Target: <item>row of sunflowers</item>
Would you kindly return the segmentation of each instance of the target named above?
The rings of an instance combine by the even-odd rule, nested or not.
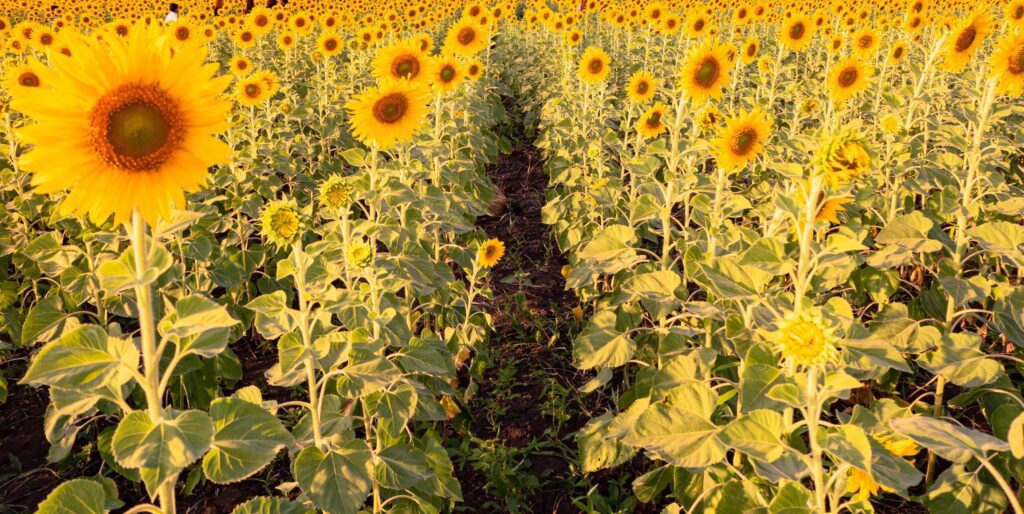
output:
[[[5,47],[3,201],[7,206],[0,232],[4,352],[32,352],[19,384],[50,388],[44,424],[51,463],[63,460],[86,445],[102,463],[100,473],[63,482],[39,506],[38,512],[176,512],[178,499],[204,482],[230,485],[259,473],[284,452],[290,476],[277,495],[251,498],[235,512],[360,512],[438,512],[463,499],[445,444],[441,423],[455,414],[474,384],[458,374],[491,326],[481,302],[491,294],[486,277],[505,249],[475,226],[496,193],[484,170],[508,144],[498,133],[506,115],[488,61],[489,22],[406,2],[342,12],[328,11],[314,2],[244,13],[244,3],[219,5],[217,17],[204,5],[183,3],[168,24],[142,2],[65,3],[56,5],[2,3],[8,17],[0,22]],[[252,377],[242,349],[272,354],[265,377]],[[127,505],[119,490],[134,481],[145,486],[139,505]],[[413,7],[415,16],[386,20],[386,12]],[[364,42],[361,26],[381,31]]]
[[[1019,487],[1024,481],[1024,397],[1019,384],[1024,325],[1021,122],[1024,118],[1024,3],[917,2],[716,3],[682,10],[657,2],[634,10],[578,14],[541,7],[528,11],[520,30],[500,31],[498,60],[538,140],[552,183],[543,217],[570,263],[562,270],[587,325],[573,343],[574,365],[592,377],[581,389],[606,404],[577,435],[581,468],[590,473],[646,459],[647,469],[631,483],[640,502],[662,500],[666,512],[901,512],[923,507],[932,512],[1022,512]]]

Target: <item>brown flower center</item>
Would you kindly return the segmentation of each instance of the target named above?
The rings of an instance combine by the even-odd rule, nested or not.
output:
[[[449,64],[444,64],[440,71],[439,76],[444,83],[448,83],[453,81],[456,76],[456,71],[454,67]]]
[[[647,93],[649,89],[649,85],[646,81],[642,80],[637,84],[637,85],[636,89],[637,93],[642,95]]]
[[[973,25],[970,25],[962,30],[958,36],[955,43],[955,48],[957,52],[963,52],[971,48],[977,36],[977,31]]]
[[[738,133],[734,137],[731,145],[731,149],[734,154],[741,156],[748,154],[757,142],[757,131],[753,128],[748,127],[743,129]]]
[[[1008,71],[1014,75],[1019,75],[1024,73],[1024,45],[1022,45],[1017,47],[1011,55],[1009,62]]]
[[[40,87],[40,79],[34,72],[30,71],[25,71],[19,75],[17,82],[23,87]]]
[[[838,77],[838,82],[840,86],[844,88],[852,86],[857,80],[858,76],[858,71],[856,67],[850,66],[841,71]]]
[[[138,172],[157,170],[172,156],[182,143],[185,134],[179,104],[156,84],[125,84],[108,93],[99,100],[90,112],[91,142],[94,150],[103,162],[126,171]]]
[[[604,65],[603,61],[599,58],[592,58],[588,63],[587,68],[591,74],[598,74],[604,69]]]
[[[406,54],[395,58],[392,64],[392,74],[397,77],[404,78],[412,78],[418,76],[420,69],[420,65],[419,61],[415,56]]]
[[[189,40],[190,32],[187,27],[177,27],[174,33],[175,38],[180,41],[185,41]]]
[[[460,44],[464,45],[468,45],[474,42],[476,38],[476,34],[475,30],[471,27],[463,27],[457,34],[457,40]]]
[[[658,129],[661,125],[661,121],[662,113],[657,111],[651,113],[646,122],[647,126],[652,129]]]
[[[391,93],[377,100],[373,107],[373,114],[376,120],[382,123],[389,124],[393,124],[403,119],[409,107],[409,100],[403,93]]]
[[[791,26],[788,32],[791,39],[795,41],[801,40],[805,33],[805,28],[803,22],[797,22]]]
[[[714,57],[706,57],[697,67],[694,77],[694,81],[700,86],[704,88],[709,88],[713,86],[717,80],[720,74],[720,65]]]

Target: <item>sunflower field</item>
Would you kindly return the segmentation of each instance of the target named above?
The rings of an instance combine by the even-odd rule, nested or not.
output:
[[[1024,513],[1024,0],[809,0],[395,0],[328,2],[313,0],[0,0],[0,201],[0,508],[0,513],[302,514],[505,512],[796,514],[885,513]]]

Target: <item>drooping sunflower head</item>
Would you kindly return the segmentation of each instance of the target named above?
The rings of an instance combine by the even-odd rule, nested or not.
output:
[[[982,9],[975,12],[952,29],[945,46],[943,68],[952,72],[960,72],[970,60],[973,55],[982,45],[985,39],[992,31],[992,17],[987,11]]]
[[[721,98],[724,86],[728,83],[730,67],[724,46],[711,42],[706,42],[690,51],[682,68],[680,84],[686,95],[696,104],[703,104],[710,98],[717,99]]]
[[[633,74],[630,78],[627,84],[627,96],[630,101],[635,104],[645,104],[654,98],[658,84],[658,80],[654,78],[651,74],[643,70],[640,70]]]
[[[271,201],[264,207],[260,219],[262,232],[269,242],[280,248],[288,247],[300,237],[303,224],[303,219],[294,199]]]
[[[854,501],[865,501],[874,496],[878,495],[880,491],[893,492],[891,488],[879,484],[872,476],[864,470],[854,467],[849,472],[846,481],[845,494],[851,494]],[[887,432],[872,434],[873,438],[892,454],[902,458],[913,457],[921,450],[913,440]],[[912,465],[914,459],[907,459]]]
[[[335,211],[345,208],[351,205],[354,197],[354,189],[348,179],[340,175],[330,175],[330,177],[320,186],[319,199],[320,204],[327,209]]]
[[[473,19],[464,17],[452,25],[447,34],[445,40],[445,50],[459,55],[468,56],[474,56],[488,46],[489,40],[489,35],[486,29]]]
[[[589,46],[584,52],[579,62],[577,76],[580,80],[586,84],[594,85],[602,83],[609,75],[611,71],[610,63],[611,59],[605,51],[597,47]]]
[[[727,119],[725,127],[721,129],[713,142],[717,165],[727,170],[732,171],[742,168],[750,161],[764,151],[764,145],[770,136],[772,122],[764,112],[759,109],[755,109],[751,111],[741,113]]]
[[[497,239],[492,238],[487,240],[478,248],[477,255],[477,264],[482,268],[490,268],[496,265],[501,259],[505,252],[505,246],[503,242]]]
[[[331,57],[339,55],[344,49],[344,43],[342,37],[334,33],[328,32],[324,32],[317,40],[316,49],[324,57]]]
[[[668,109],[665,104],[658,102],[647,110],[640,118],[637,123],[637,130],[644,138],[654,138],[667,131],[666,118]]]
[[[438,90],[445,93],[455,91],[465,78],[466,74],[463,65],[456,59],[449,57],[436,59],[433,68],[432,85]]]
[[[266,82],[261,79],[257,74],[243,79],[236,84],[236,98],[239,104],[247,107],[258,106],[263,104],[272,96]]]
[[[430,58],[420,50],[419,44],[414,41],[400,41],[382,48],[378,52],[374,60],[373,67],[374,77],[379,81],[406,80],[414,84],[423,84],[432,79],[433,64]]]
[[[786,363],[797,368],[803,368],[815,366],[824,366],[837,361],[839,356],[837,345],[839,340],[833,327],[829,325],[816,308],[806,308],[798,311],[791,311],[775,322],[776,330],[768,336],[775,342],[776,348]]]
[[[397,80],[364,90],[345,106],[350,114],[350,120],[353,136],[365,144],[370,145],[374,144],[380,149],[388,149],[396,143],[411,140],[424,121],[428,110],[429,89],[403,80]]]
[[[60,208],[62,214],[88,215],[97,225],[113,215],[115,224],[125,223],[136,209],[149,224],[169,218],[172,207],[185,208],[184,193],[198,190],[205,182],[209,166],[229,160],[231,149],[214,135],[227,128],[230,103],[218,97],[231,81],[230,76],[214,78],[218,65],[205,63],[206,48],[197,46],[172,52],[160,28],[140,25],[125,37],[108,38],[102,42],[88,38],[69,38],[67,42],[75,58],[53,53],[50,68],[38,68],[39,93],[21,94],[15,89],[12,107],[37,122],[19,130],[21,141],[34,148],[22,157],[22,169],[33,173],[32,183],[41,194],[69,191]]]
[[[997,92],[1006,94],[1013,98],[1020,97],[1024,91],[1024,34],[1016,34],[1008,33],[999,43],[996,49],[990,57],[989,62],[991,69],[991,76],[998,78]]]
[[[827,183],[836,188],[850,183],[870,170],[873,160],[865,142],[853,129],[843,129],[825,139],[817,151],[815,158],[815,168],[817,172],[823,174]]]
[[[846,59],[841,60],[832,67],[829,73],[828,83],[829,95],[835,102],[840,104],[866,90],[868,86],[868,82],[874,71],[874,66],[862,62],[854,56]]]

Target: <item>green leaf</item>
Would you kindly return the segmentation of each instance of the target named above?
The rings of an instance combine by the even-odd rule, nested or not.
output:
[[[342,156],[349,165],[357,168],[361,168],[365,165],[367,157],[366,151],[358,147],[354,147],[342,152]]]
[[[1024,254],[1020,252],[1020,247],[1024,242],[1024,227],[1019,224],[1005,221],[990,222],[968,229],[967,234],[976,240],[988,253],[1001,255],[1010,259],[1019,266],[1024,262]]]
[[[62,310],[63,303],[59,295],[53,295],[37,302],[29,311],[22,326],[21,335],[21,345],[26,346],[44,340],[52,339],[62,332],[69,321],[78,321],[73,318],[69,318]]]
[[[237,506],[232,512],[232,514],[314,514],[313,510],[307,508],[300,503],[290,501],[286,498],[276,497],[260,496],[247,501]]]
[[[341,370],[342,374],[337,380],[337,390],[339,395],[345,398],[355,398],[364,397],[391,385],[401,377],[401,371],[391,361],[384,357],[378,357],[365,362],[350,364]]]
[[[636,345],[628,335],[617,329],[617,316],[614,311],[606,310],[598,313],[592,318],[585,329],[575,341],[573,347],[574,364],[578,369],[611,368],[622,366],[631,359],[636,349]]]
[[[610,274],[632,267],[646,259],[638,254],[632,245],[636,240],[636,235],[634,229],[628,226],[620,225],[613,225],[607,227],[593,237],[577,254],[577,259],[590,261],[597,271]]]
[[[924,476],[914,465],[903,458],[892,453],[873,438],[868,438],[871,445],[871,475],[876,482],[889,488],[901,495],[905,496],[908,489],[915,486],[923,480]]]
[[[107,500],[107,492],[102,484],[91,479],[79,478],[62,483],[57,487],[40,503],[36,512],[38,514],[102,514],[110,511],[106,508]]]
[[[780,487],[776,495],[769,504],[768,513],[773,514],[809,514],[813,511],[810,507],[812,499],[812,494],[801,484],[797,482],[787,482]]]
[[[945,459],[960,464],[965,464],[973,458],[986,458],[988,452],[1005,452],[1010,450],[1009,444],[990,435],[934,418],[921,416],[890,420],[890,428],[934,452]]]
[[[161,335],[176,342],[182,355],[195,354],[205,358],[211,358],[222,352],[227,345],[230,333],[229,328],[239,323],[232,317],[225,308],[216,302],[200,295],[190,295],[176,301],[174,310],[166,315],[157,326]]]
[[[206,413],[196,410],[170,411],[163,420],[153,420],[146,411],[132,411],[120,422],[113,436],[112,445],[113,454],[118,463],[125,468],[138,468],[151,497],[155,497],[159,488],[169,480],[174,480],[183,469],[203,455],[209,448],[213,438],[214,428],[213,422]]]
[[[152,284],[166,271],[171,267],[173,261],[170,255],[163,247],[156,245],[151,248],[151,257],[148,263],[148,267],[140,276],[136,269],[133,249],[129,248],[117,259],[104,262],[98,267],[97,272],[101,288],[105,290],[109,295],[114,295],[135,287]]]
[[[709,421],[700,417],[691,411],[674,405],[660,403],[644,411],[622,442],[637,447],[641,447],[676,466],[699,468],[709,466],[721,461],[725,454],[725,446],[718,437],[719,428]]]
[[[126,340],[109,337],[105,330],[95,325],[85,325],[67,334],[56,341],[47,345],[37,354],[22,380],[23,384],[38,385],[47,385],[80,390],[91,390],[109,386],[118,387],[132,379],[132,373],[139,366],[139,354],[134,344]]]
[[[753,457],[770,462],[780,458],[785,448],[781,440],[784,430],[784,424],[781,414],[773,411],[763,409],[749,412],[739,417],[724,428],[721,433],[721,439],[727,445]]]
[[[998,378],[1003,372],[1002,366],[980,349],[981,337],[975,334],[963,333],[943,334],[938,343],[937,350],[921,355],[917,361],[926,369],[939,376],[944,377],[958,386],[971,388],[989,384]]]
[[[983,467],[969,471],[962,465],[954,465],[943,471],[922,499],[929,512],[945,514],[1002,514],[1010,511],[1006,497],[1000,488],[983,480]]]
[[[370,449],[363,440],[350,440],[338,449],[325,453],[319,448],[314,446],[305,448],[295,458],[293,465],[293,475],[303,490],[317,507],[332,514],[356,514],[365,502],[372,489],[372,469]]]
[[[292,436],[275,416],[257,404],[238,398],[219,398],[210,405],[210,413],[215,431],[210,451],[203,457],[203,469],[206,475],[211,481],[224,484],[239,481],[252,475],[271,462],[279,450],[292,442]]]
[[[1024,459],[1024,412],[1020,412],[1011,423],[1008,430],[1008,442],[1010,446],[1010,450],[1015,459]]]
[[[844,424],[825,429],[819,432],[819,444],[835,459],[859,468],[869,474],[872,474],[872,447],[870,439],[861,427],[850,424]]]
[[[384,487],[399,490],[407,490],[432,477],[432,470],[425,454],[419,449],[406,445],[401,444],[387,447],[379,452],[375,475],[377,482]]]

